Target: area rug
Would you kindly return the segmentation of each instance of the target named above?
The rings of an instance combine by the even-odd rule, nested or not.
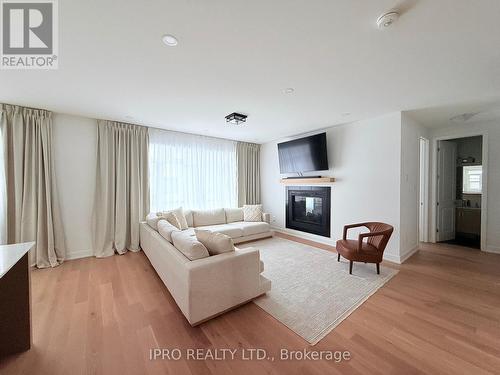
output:
[[[312,345],[317,343],[374,293],[395,275],[398,271],[381,265],[380,275],[376,274],[375,264],[354,263],[353,274],[349,276],[348,261],[344,260],[337,262],[337,254],[285,239],[275,237],[246,244],[239,247],[254,247],[259,249],[261,258],[265,265],[263,275],[272,281],[272,290],[253,302]]]

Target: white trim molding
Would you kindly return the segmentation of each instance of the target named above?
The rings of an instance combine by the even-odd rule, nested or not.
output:
[[[490,253],[500,254],[500,247],[498,246],[487,245],[486,249],[482,251],[484,251]]]
[[[281,227],[275,226],[270,227],[273,231],[291,235],[304,239],[316,242],[335,247],[336,243],[336,240],[332,238],[328,239],[324,238],[311,234],[303,232]],[[419,246],[417,245],[408,251],[404,254],[399,256],[385,252],[383,258],[385,260],[397,264],[401,264],[407,260],[419,250]]]
[[[328,238],[319,236],[312,234],[291,229],[275,226],[271,226],[271,229],[277,232],[279,232],[291,235],[304,239],[309,240],[327,245],[332,246],[334,247],[336,243],[336,240],[332,238]]]
[[[485,128],[484,130],[474,130],[470,131],[456,130],[451,130],[445,135],[432,137],[432,142],[431,191],[431,232],[430,241],[436,244],[437,238],[436,234],[437,222],[437,211],[436,207],[437,203],[437,168],[438,158],[437,151],[438,141],[465,138],[477,136],[482,136],[482,155],[483,177],[483,189],[481,201],[481,251],[494,252],[497,251],[490,251],[491,247],[488,247],[486,242],[487,238],[487,212],[488,206],[487,202],[488,192],[488,132]]]

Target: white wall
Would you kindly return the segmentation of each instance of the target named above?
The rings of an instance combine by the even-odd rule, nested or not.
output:
[[[91,219],[96,176],[96,156],[97,138],[96,121],[92,119],[60,114],[54,114],[53,125],[53,150],[54,154],[56,178],[67,249],[67,259],[73,259],[92,255],[91,224]]]
[[[419,145],[419,141],[420,137],[429,138],[429,133],[428,129],[420,124],[403,111],[401,119],[401,196],[400,215],[401,235],[400,256],[402,261],[408,258],[411,254],[417,250],[419,243],[419,185],[420,179],[419,160],[420,156]]]
[[[333,177],[337,180],[332,185],[331,216],[331,239],[290,230],[285,231],[334,245],[337,239],[341,239],[344,224],[366,221],[381,221],[394,225],[395,229],[384,256],[388,260],[400,262],[400,205],[401,149],[401,112],[382,117],[334,127],[326,129],[330,170],[320,175]],[[276,144],[289,139],[283,139],[261,145],[261,181],[262,199],[265,211],[271,213],[273,227],[279,230],[285,230],[285,187],[279,183],[280,177]]]
[[[486,139],[487,149],[483,149],[483,171],[486,167],[486,185],[483,181],[483,190],[486,189],[487,195],[487,200],[483,195],[482,204],[483,211],[486,206],[486,238],[483,250],[500,253],[500,145],[500,120],[477,123],[454,124],[452,127],[431,129],[430,133],[431,141],[432,159],[435,163],[435,143],[438,138],[443,137],[450,137],[454,138],[481,135]],[[432,201],[435,205],[435,172],[432,175]],[[433,228],[435,225],[435,211],[431,209],[431,217]]]

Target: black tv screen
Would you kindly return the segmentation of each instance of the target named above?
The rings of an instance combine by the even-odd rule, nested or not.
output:
[[[327,170],[329,170],[327,154],[326,133],[319,134],[286,142],[279,143],[278,146],[280,173],[292,173]]]

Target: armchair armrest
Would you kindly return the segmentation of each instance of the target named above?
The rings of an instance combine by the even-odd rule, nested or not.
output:
[[[366,224],[364,223],[359,223],[355,224],[352,224],[344,226],[343,235],[343,240],[347,240],[347,235],[348,229],[359,227],[366,226]]]
[[[362,243],[365,237],[366,238],[371,237],[382,236],[386,233],[384,232],[368,232],[370,233],[365,233],[359,234],[358,239],[358,250],[359,252],[362,248]]]

